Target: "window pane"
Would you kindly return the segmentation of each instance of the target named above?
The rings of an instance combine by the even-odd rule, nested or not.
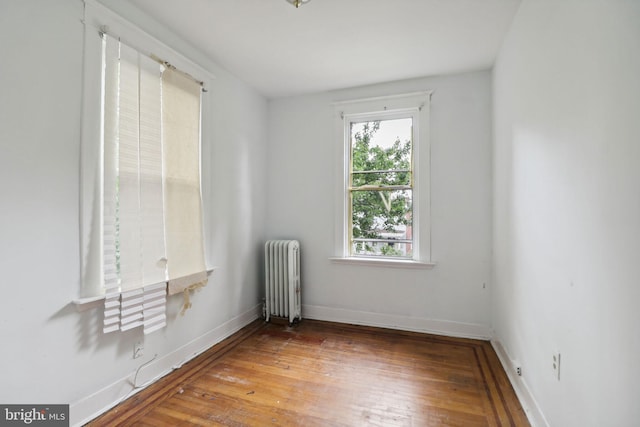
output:
[[[412,190],[404,190],[356,191],[351,191],[352,207],[352,250],[354,255],[376,255],[406,257],[410,257],[412,246],[410,242],[412,238]],[[405,240],[409,240],[409,244],[398,245]]]
[[[411,170],[412,144],[412,118],[407,118],[400,119],[360,122],[351,124],[352,171],[356,172],[365,171],[406,171]],[[358,179],[369,180],[384,179],[389,178],[379,174],[363,175],[358,174]]]

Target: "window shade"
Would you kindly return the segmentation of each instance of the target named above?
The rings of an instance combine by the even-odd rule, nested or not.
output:
[[[168,266],[169,295],[184,291],[191,287],[200,286],[207,281],[207,276],[204,258],[204,248],[202,226],[202,213],[200,183],[200,106],[201,86],[190,78],[177,71],[168,69],[163,72],[162,79],[163,126],[162,131],[165,180],[165,231]]]

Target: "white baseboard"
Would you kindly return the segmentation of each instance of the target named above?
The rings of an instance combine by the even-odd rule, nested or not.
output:
[[[464,338],[470,338],[487,340],[491,338],[491,330],[487,325],[438,320],[405,316],[358,311],[318,306],[302,305],[302,317],[304,318],[334,322],[378,327],[401,330]]]
[[[499,340],[492,339],[491,343],[511,383],[532,427],[550,427],[537,402],[530,391],[523,376],[517,375],[516,370],[517,363],[510,358],[506,350]]]
[[[262,304],[258,304],[251,309],[233,318],[163,357],[151,361],[138,372],[137,387],[133,385],[134,372],[89,396],[70,405],[70,426],[80,426],[110,409],[127,398],[142,390],[172,371],[241,329],[258,318],[262,315]]]

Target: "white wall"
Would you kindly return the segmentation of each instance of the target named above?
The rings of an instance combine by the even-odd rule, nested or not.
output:
[[[640,247],[640,2],[634,1],[563,0],[559,1],[524,1],[499,55],[494,74],[495,137],[494,172],[494,240],[495,272],[492,310],[496,341],[500,341],[511,359],[520,361],[524,378],[515,385],[529,394],[539,407],[531,409],[553,426],[632,426],[640,421],[640,334],[637,329],[640,324],[640,271],[638,267]],[[561,352],[560,382],[553,377],[552,352]]]
[[[263,97],[150,20],[121,4],[129,20],[139,20],[147,30],[211,71],[216,77],[207,96],[212,97],[213,113],[209,118],[214,135],[203,143],[203,174],[210,179],[204,183],[206,235],[209,265],[218,266],[207,287],[193,296],[193,308],[183,317],[179,316],[181,297],[171,297],[168,309],[168,327],[145,338],[145,356],[133,360],[133,344],[143,338],[141,330],[102,335],[100,323],[102,318],[99,308],[80,313],[69,302],[80,294],[79,231],[79,169],[82,85],[83,9],[81,0],[33,0],[0,2],[0,147],[0,237],[0,259],[3,295],[0,299],[0,336],[2,341],[0,403],[72,403],[72,423],[78,422],[129,392],[134,370],[157,355],[155,362],[140,372],[139,383],[144,382],[254,318],[259,311],[261,267],[257,260],[265,234],[264,226],[266,166],[267,102]]]
[[[269,178],[267,226],[269,238],[298,238],[301,243],[303,316],[381,325],[462,335],[487,336],[489,329],[489,290],[491,251],[491,77],[489,70],[459,75],[419,79],[271,101],[269,107]],[[341,142],[334,139],[333,102],[345,100],[412,92],[434,89],[431,107],[431,196],[432,258],[437,264],[432,270],[417,270],[332,264],[328,258],[334,255],[334,236],[335,204],[339,197],[334,190],[334,174],[342,173],[334,152],[341,149]]]

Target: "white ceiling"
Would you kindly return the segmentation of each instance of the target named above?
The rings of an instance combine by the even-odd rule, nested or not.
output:
[[[269,98],[288,96],[404,79],[491,68],[503,38],[519,5],[521,0],[313,0],[297,9],[283,0],[130,0],[139,8],[209,56],[216,62]]]

